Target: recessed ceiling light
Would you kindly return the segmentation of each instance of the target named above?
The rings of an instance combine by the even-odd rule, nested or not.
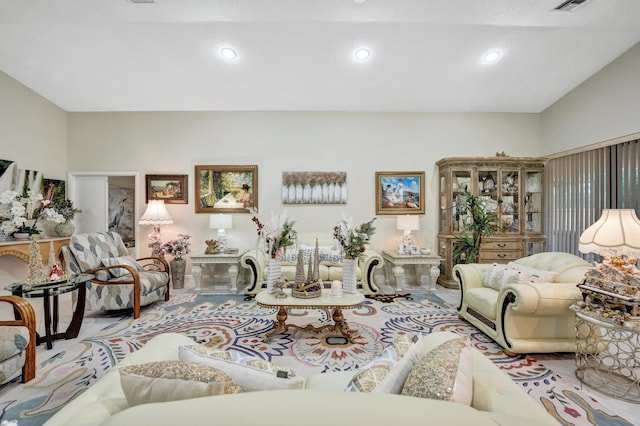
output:
[[[353,2],[357,4],[361,4],[365,2],[367,0],[353,0]]]
[[[355,58],[361,61],[367,60],[370,57],[371,53],[368,49],[364,48],[360,48],[355,51]]]
[[[485,63],[493,63],[497,61],[501,58],[501,52],[497,50],[494,50],[487,53],[483,56],[482,61]]]
[[[223,57],[227,59],[232,60],[237,58],[237,53],[234,49],[227,47],[223,47],[220,52]]]

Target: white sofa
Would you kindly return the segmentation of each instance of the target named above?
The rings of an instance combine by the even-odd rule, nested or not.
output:
[[[120,384],[119,369],[123,366],[163,360],[178,360],[179,345],[191,345],[193,341],[181,334],[164,334],[153,338],[140,350],[129,355],[90,388],[56,413],[45,425],[50,426],[152,424],[156,425],[195,424],[230,425],[276,425],[303,424],[307,425],[348,424],[387,425],[393,424],[414,425],[434,424],[441,425],[557,425],[555,419],[550,415],[486,357],[472,348],[473,368],[473,394],[471,406],[457,403],[389,394],[342,392],[354,373],[350,371],[318,374],[308,378],[305,389],[256,391],[227,395],[204,397],[161,403],[146,404],[129,407]],[[421,340],[423,354],[444,342],[457,336],[447,331],[424,336]]]
[[[554,278],[547,282],[523,283],[512,283],[502,286],[499,290],[485,286],[483,279],[493,266],[489,264],[459,264],[454,267],[453,273],[460,285],[461,301],[458,307],[459,316],[475,326],[503,347],[507,355],[535,353],[575,352],[575,314],[569,307],[583,298],[577,285],[583,281],[586,272],[592,265],[574,254],[555,252],[545,252],[519,259],[513,262],[524,267],[553,272]]]
[[[333,252],[333,258],[320,261],[319,270],[319,278],[325,283],[330,283],[334,280],[342,280],[342,266],[339,259],[339,252],[336,248],[336,241],[331,234],[319,232],[298,232],[298,246],[309,250],[315,247],[316,239],[322,255],[324,253]],[[378,293],[379,289],[374,281],[374,272],[383,266],[383,258],[379,253],[367,247],[358,263],[357,274],[358,287],[366,294],[373,294]],[[267,254],[252,249],[241,257],[241,265],[245,268],[250,270],[252,278],[247,293],[256,294],[266,286],[267,276]],[[296,262],[284,260],[282,264],[282,272],[284,277],[291,282],[295,281]],[[295,252],[295,248],[291,247],[288,252]],[[308,265],[305,263],[305,272]]]

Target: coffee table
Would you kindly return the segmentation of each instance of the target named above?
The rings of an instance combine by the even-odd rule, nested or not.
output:
[[[278,308],[274,325],[273,330],[265,335],[264,342],[267,342],[276,334],[287,331],[289,327],[304,331],[311,331],[318,332],[326,329],[339,334],[348,340],[348,342],[353,343],[351,336],[355,330],[350,330],[343,316],[342,309],[354,309],[360,307],[364,300],[364,295],[360,293],[349,294],[343,293],[341,297],[332,297],[330,289],[323,289],[320,297],[306,299],[292,297],[290,289],[285,289],[286,298],[278,298],[274,295],[264,290],[258,293],[255,299],[259,306],[271,308]],[[317,327],[310,324],[303,327],[293,324],[287,324],[286,321],[288,317],[287,309],[333,309],[332,316],[333,324],[329,324]]]

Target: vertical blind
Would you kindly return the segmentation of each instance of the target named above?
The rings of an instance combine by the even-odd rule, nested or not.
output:
[[[569,252],[578,255],[578,242],[580,234],[598,219],[603,209],[634,209],[638,212],[640,197],[639,193],[640,189],[638,169],[640,165],[640,139],[553,158],[548,161],[545,171],[545,233],[547,237],[547,251]],[[593,255],[581,255],[588,260],[592,260]]]

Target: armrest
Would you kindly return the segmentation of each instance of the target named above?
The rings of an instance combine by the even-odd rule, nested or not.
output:
[[[250,250],[241,257],[240,263],[242,267],[251,270],[253,279],[247,291],[250,293],[255,292],[262,283],[266,281],[266,276],[263,274],[267,265],[267,259],[265,254],[256,250]]]
[[[578,301],[582,299],[582,295],[575,283],[524,283],[520,284],[511,284],[507,285],[500,290],[499,301],[500,305],[509,292],[514,295],[515,299],[510,307],[510,309],[519,314],[532,314],[553,316],[570,312],[569,307]]]
[[[459,264],[455,265],[452,272],[456,280],[460,283],[461,293],[473,288],[483,287],[483,278],[485,273],[491,268],[491,264],[482,264],[472,263],[470,264]]]
[[[163,258],[155,257],[144,257],[136,259],[137,262],[142,262],[146,261],[149,262],[142,265],[143,269],[164,272],[169,273],[169,265],[167,261]]]
[[[29,331],[29,342],[25,350],[25,363],[22,370],[22,382],[25,383],[35,378],[36,364],[36,347],[37,343],[36,328],[36,319],[35,312],[32,306],[28,301],[21,297],[12,295],[0,296],[0,301],[11,304],[14,310],[15,314],[20,319],[0,321],[0,326],[25,326]]]
[[[383,266],[383,259],[381,255],[374,250],[367,248],[359,259],[358,264],[362,274],[362,282],[364,293],[377,293],[379,290],[374,280],[374,274],[375,270]]]

